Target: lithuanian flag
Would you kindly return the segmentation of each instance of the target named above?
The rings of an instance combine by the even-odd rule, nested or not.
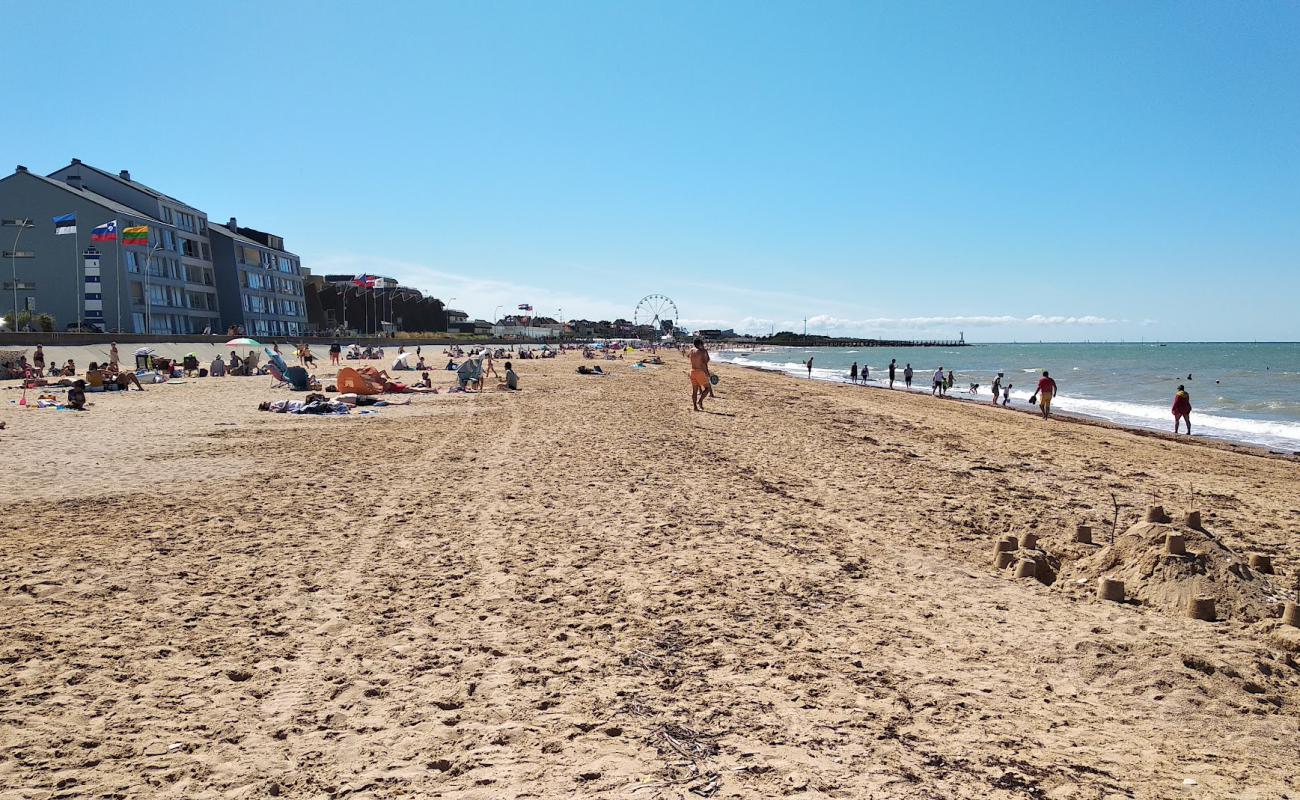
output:
[[[122,232],[122,243],[126,246],[148,246],[148,238],[149,230],[148,226],[125,227]]]

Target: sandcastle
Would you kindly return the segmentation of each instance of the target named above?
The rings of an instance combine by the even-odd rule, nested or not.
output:
[[[1145,521],[1132,525],[1109,544],[1093,550],[1067,546],[1059,572],[1065,587],[1096,586],[1096,599],[1113,602],[1131,602],[1163,608],[1177,614],[1204,621],[1234,619],[1249,622],[1287,617],[1285,589],[1272,579],[1273,563],[1267,555],[1256,553],[1248,556],[1236,553],[1204,529],[1201,512],[1192,510],[1178,516],[1177,524],[1163,506],[1153,505],[1146,510]],[[1076,528],[1075,545],[1085,543]]]

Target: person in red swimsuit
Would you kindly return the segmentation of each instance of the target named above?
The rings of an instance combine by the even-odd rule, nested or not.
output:
[[[1048,370],[1043,370],[1041,379],[1039,381],[1037,387],[1038,402],[1043,418],[1049,418],[1051,411],[1051,403],[1053,398],[1057,392],[1057,386],[1055,381],[1049,375]]]
[[[1191,434],[1190,414],[1191,410],[1191,405],[1190,396],[1186,390],[1184,385],[1179,385],[1173,401],[1172,410],[1175,421],[1175,434],[1179,433],[1180,421],[1181,420],[1186,422],[1187,435]]]

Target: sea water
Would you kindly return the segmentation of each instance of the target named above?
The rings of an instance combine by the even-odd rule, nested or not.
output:
[[[1173,432],[1172,401],[1178,385],[1185,385],[1193,404],[1192,422],[1195,434],[1266,447],[1290,453],[1300,451],[1300,343],[1072,343],[1064,344],[979,344],[955,348],[917,347],[813,348],[791,347],[721,350],[714,354],[721,361],[782,372],[806,379],[806,359],[813,357],[813,379],[847,382],[851,363],[869,367],[869,385],[887,385],[889,360],[897,359],[897,389],[902,387],[903,369],[909,362],[914,370],[913,391],[930,392],[933,372],[939,367],[954,371],[953,397],[991,402],[990,387],[999,370],[1004,373],[1003,384],[1012,383],[1012,405],[1024,408],[1045,368],[1057,382],[1059,390],[1052,408],[1126,425]],[[971,383],[979,384],[978,394],[967,393]]]

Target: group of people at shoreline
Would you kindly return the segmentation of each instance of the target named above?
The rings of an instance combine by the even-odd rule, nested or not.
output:
[[[1036,405],[1043,419],[1052,417],[1052,403],[1059,393],[1059,387],[1049,371],[1044,368],[1035,386],[1035,390],[1028,402],[1031,406]],[[1174,418],[1174,433],[1178,434],[1185,425],[1186,435],[1191,435],[1191,398],[1184,384],[1179,384],[1175,393],[1171,410]],[[947,397],[957,382],[954,372],[939,365],[931,377],[931,396]],[[993,380],[991,388],[993,406],[1009,407],[1011,401],[1012,383],[1005,380],[1005,372],[999,371]],[[691,352],[693,397],[693,403],[700,404],[694,398],[699,392],[697,360],[703,360],[703,374],[707,376],[708,353],[698,338],[695,342],[696,350]],[[866,385],[870,378],[870,366],[855,361],[849,366],[848,377],[850,383]],[[891,358],[887,370],[888,374],[887,387],[893,390],[899,374],[897,359]],[[915,371],[908,362],[902,370],[902,382],[907,390],[912,388]],[[813,371],[815,356],[809,356],[803,363],[809,379],[814,379]],[[966,394],[979,395],[980,383],[970,383]]]

